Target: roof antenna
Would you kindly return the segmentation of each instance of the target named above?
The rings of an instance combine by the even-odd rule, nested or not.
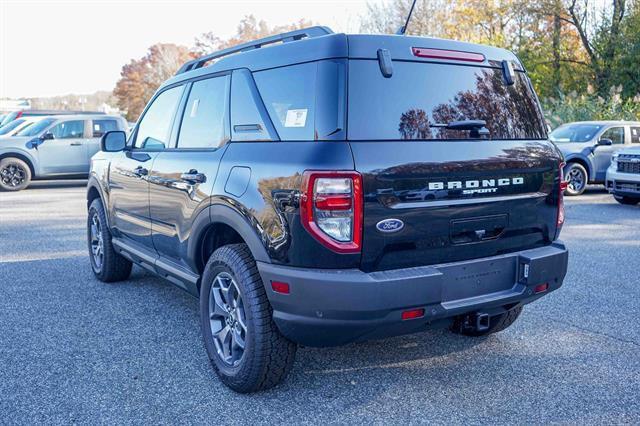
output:
[[[413,0],[411,7],[404,26],[401,26],[397,32],[395,33],[398,35],[405,35],[410,19],[416,3],[416,0]]]

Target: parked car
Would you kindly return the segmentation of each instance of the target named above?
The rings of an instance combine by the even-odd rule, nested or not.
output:
[[[20,110],[9,113],[5,116],[4,116],[0,122],[0,128],[5,125],[18,118],[23,117],[30,117],[41,116],[39,117],[58,115],[100,115],[105,113],[97,111],[84,111],[62,110],[30,110]]]
[[[109,130],[126,130],[126,121],[120,116],[98,115],[69,115],[45,117],[11,137],[0,139],[0,190],[17,191],[26,188],[32,179],[55,178],[84,177],[88,176],[90,159],[100,148],[100,137]]]
[[[223,382],[240,393],[273,387],[285,377],[293,363],[297,345],[326,346],[421,331],[442,325],[465,336],[487,335],[510,327],[525,305],[559,288],[567,271],[568,251],[558,238],[564,221],[562,156],[549,140],[541,109],[522,64],[510,51],[484,46],[430,38],[334,34],[325,27],[313,27],[248,43],[187,62],[151,99],[128,141],[124,132],[108,132],[102,139],[102,151],[93,157],[87,195],[88,210],[87,233],[91,268],[99,280],[110,282],[128,279],[134,262],[199,297],[202,332],[211,364]],[[437,192],[435,197],[407,198],[410,193],[424,190]]]
[[[619,203],[632,205],[640,203],[640,128],[632,128],[631,133],[632,141],[638,142],[638,146],[627,148],[619,151],[613,155],[613,159],[606,176],[606,185],[607,189]]]
[[[596,121],[592,122],[578,122],[565,124],[554,130],[548,137],[556,144],[564,156],[566,164],[564,172],[568,184],[566,194],[572,196],[582,194],[589,183],[604,184],[607,170],[611,162],[612,155],[619,150],[629,146],[633,143],[632,133],[640,131],[640,122],[606,121]]]
[[[0,138],[6,137],[10,137],[15,135],[27,127],[40,120],[43,117],[25,117],[14,120],[6,125],[0,128]]]

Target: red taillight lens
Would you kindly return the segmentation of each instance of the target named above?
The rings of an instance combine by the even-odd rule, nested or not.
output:
[[[451,60],[474,62],[485,62],[485,56],[479,53],[449,50],[413,47],[412,50],[414,56],[424,58]]]
[[[283,294],[289,294],[290,292],[290,288],[289,284],[284,282],[272,281],[271,286],[274,292],[275,292]]]
[[[338,253],[356,253],[361,250],[362,232],[362,210],[363,206],[362,177],[358,172],[307,171],[304,175],[303,193],[300,207],[302,224],[313,237],[326,247]]]
[[[564,178],[564,174],[563,170],[566,163],[560,163],[559,168],[559,176],[560,182],[559,186],[558,201],[557,226],[556,238],[558,237],[565,220],[564,194],[567,187],[567,183]]]
[[[541,293],[547,291],[549,286],[548,283],[538,284],[534,289],[534,293],[536,294]]]
[[[419,309],[415,309],[409,310],[402,312],[401,316],[402,320],[406,320],[415,319],[423,317],[425,313],[425,309],[421,308]]]

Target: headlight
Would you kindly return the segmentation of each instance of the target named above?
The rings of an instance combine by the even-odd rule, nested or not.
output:
[[[612,162],[617,162],[618,160],[619,155],[618,153],[614,153],[612,156]]]

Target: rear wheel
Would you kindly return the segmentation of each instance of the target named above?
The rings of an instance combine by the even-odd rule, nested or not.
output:
[[[574,196],[581,195],[585,191],[588,181],[588,174],[585,168],[581,164],[573,162],[569,164],[565,170],[565,174],[567,185],[566,194],[570,196]]]
[[[490,317],[489,322],[489,326],[486,330],[479,331],[470,324],[466,323],[468,318],[462,317],[456,320],[452,326],[451,329],[454,333],[463,335],[476,337],[496,333],[504,330],[513,324],[522,312],[522,306],[517,306],[501,314]]]
[[[95,199],[91,204],[89,208],[87,226],[87,233],[88,247],[91,265],[94,274],[100,281],[107,282],[112,282],[126,280],[130,275],[132,268],[132,262],[115,252],[112,243],[112,237],[109,229],[107,225],[106,216],[102,203],[100,199]]]
[[[238,392],[247,393],[268,389],[280,383],[287,375],[293,366],[296,350],[296,345],[281,335],[272,318],[272,310],[255,263],[246,244],[232,244],[217,249],[212,255],[207,264],[203,275],[200,296],[201,323],[204,341],[212,366],[223,383]]]
[[[27,163],[18,158],[9,157],[1,160],[0,163],[0,189],[7,191],[19,191],[25,189],[29,184],[31,180],[31,170]]]
[[[614,195],[615,200],[619,203],[621,204],[628,205],[635,205],[639,203],[640,202],[640,198],[624,196]]]

